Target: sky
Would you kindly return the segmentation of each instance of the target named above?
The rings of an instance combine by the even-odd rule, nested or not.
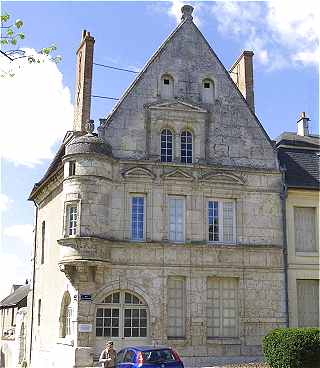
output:
[[[57,53],[63,57],[59,65],[47,59],[40,63],[29,64],[23,59],[11,63],[0,57],[0,118],[1,122],[0,147],[1,158],[0,217],[1,242],[0,251],[0,300],[7,296],[13,283],[22,283],[31,278],[31,255],[33,238],[34,204],[27,200],[34,184],[40,180],[58,148],[66,131],[71,129],[75,78],[75,54],[84,28],[95,37],[94,62],[137,71],[141,69],[147,61],[180,21],[182,1],[138,1],[123,2],[119,1],[29,2],[2,1],[1,13],[8,12],[14,19],[23,19],[26,38],[18,45],[29,53],[55,43],[58,48]],[[193,19],[224,65],[228,69],[244,50],[254,50],[254,85],[256,114],[272,140],[284,131],[296,131],[296,123],[301,112],[305,111],[310,120],[311,133],[319,134],[319,23],[319,0],[294,1],[279,0],[271,2],[219,1],[187,2],[195,7]],[[92,95],[98,95],[119,98],[135,77],[134,73],[122,72],[94,66]],[[92,98],[91,113],[96,125],[110,112],[116,101]],[[13,77],[7,74],[13,71]]]

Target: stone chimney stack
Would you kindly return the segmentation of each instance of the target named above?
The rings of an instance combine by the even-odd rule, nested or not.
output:
[[[302,111],[301,116],[297,123],[297,134],[301,136],[309,136],[309,123],[308,123],[310,119],[306,117],[306,115],[304,111],[303,113]]]
[[[95,42],[94,38],[85,29],[82,35],[82,39],[79,47],[76,53],[77,57],[76,76],[74,107],[74,113],[73,130],[85,132],[86,130],[86,124],[90,119],[91,97],[92,81],[93,59],[94,44]]]
[[[253,77],[253,57],[254,53],[251,51],[243,51],[242,55],[237,59],[231,68],[229,72],[231,77],[246,100],[249,106],[253,112],[255,111],[254,104],[254,100]]]

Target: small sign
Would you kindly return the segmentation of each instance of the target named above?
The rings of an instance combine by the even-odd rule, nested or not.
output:
[[[92,301],[92,297],[91,294],[80,294],[80,300],[83,301]]]
[[[87,333],[88,332],[92,332],[92,324],[89,324],[85,323],[83,324],[79,324],[78,326],[79,332],[83,332]]]

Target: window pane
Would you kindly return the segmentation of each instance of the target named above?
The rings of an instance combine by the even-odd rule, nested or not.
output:
[[[224,202],[223,205],[223,240],[226,242],[232,242],[234,239],[234,203],[232,202]]]
[[[161,161],[164,162],[172,162],[172,134],[170,130],[166,129],[164,129],[161,133]]]
[[[144,238],[144,197],[132,197],[132,212],[131,216],[132,216],[131,220],[132,232],[131,236],[132,240],[143,240]]]
[[[186,163],[192,163],[192,135],[189,131],[185,131],[181,133],[181,162]]]
[[[184,198],[169,198],[169,214],[170,218],[169,229],[169,239],[173,241],[182,242],[184,241],[184,205]]]

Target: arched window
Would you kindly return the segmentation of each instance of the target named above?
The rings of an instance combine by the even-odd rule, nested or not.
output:
[[[188,131],[183,131],[181,134],[181,162],[184,163],[192,163],[193,159],[193,140],[192,133]]]
[[[147,337],[148,319],[146,303],[138,296],[128,291],[117,291],[110,294],[98,305],[96,312],[96,337],[129,338],[142,338]]]
[[[60,316],[59,321],[60,322],[59,335],[61,337],[65,337],[72,334],[72,313],[71,298],[69,292],[65,292],[61,304]]]
[[[161,97],[165,99],[169,99],[173,98],[174,90],[174,82],[173,77],[168,74],[166,74],[161,77],[160,86],[160,93]]]
[[[204,79],[202,82],[201,95],[202,102],[207,103],[213,103],[214,101],[214,84],[212,80],[208,79]]]
[[[173,136],[172,132],[168,129],[164,129],[161,133],[161,162],[172,162],[173,154]]]

